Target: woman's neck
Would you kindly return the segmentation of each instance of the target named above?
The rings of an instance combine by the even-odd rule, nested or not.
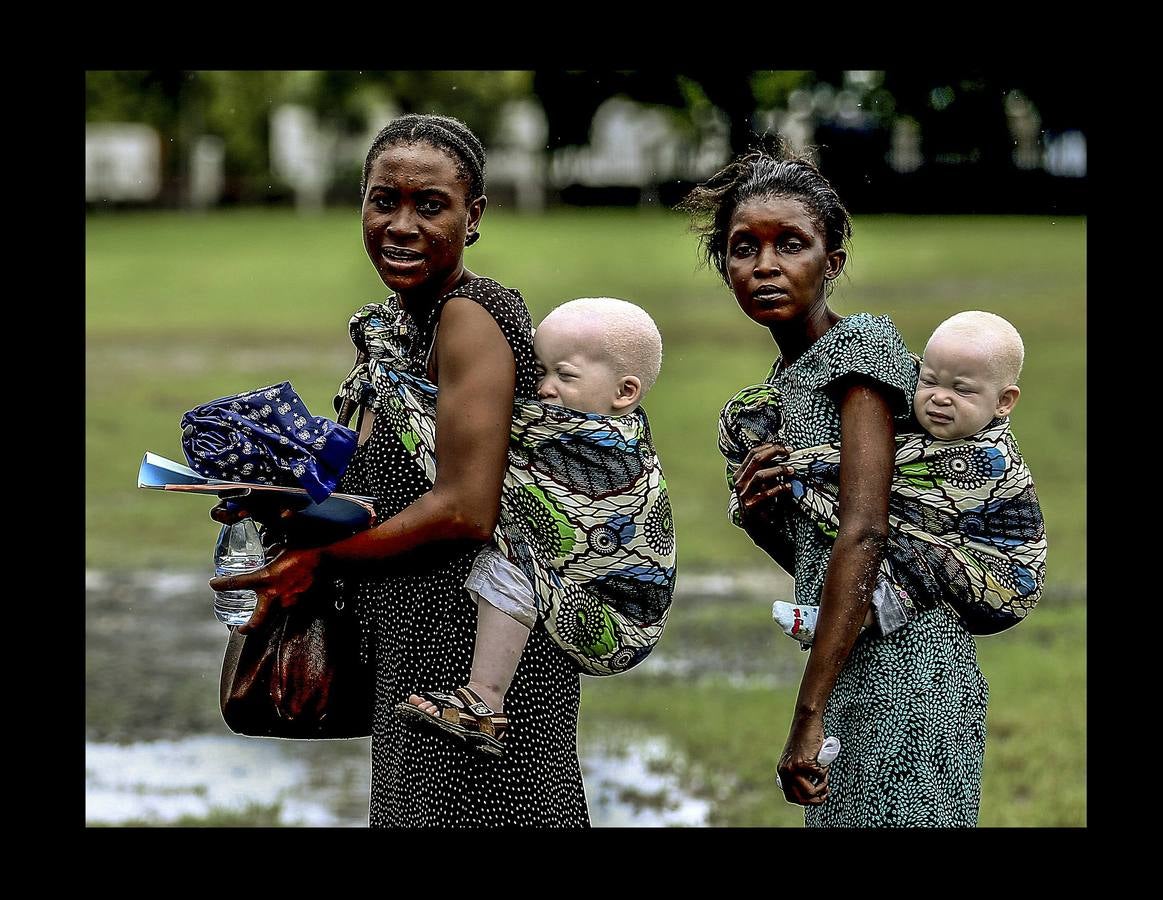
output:
[[[467,281],[472,280],[478,277],[462,265],[435,287],[427,285],[407,292],[397,292],[397,296],[406,310],[414,316],[418,317],[423,313],[432,309],[438,299]]]
[[[769,329],[787,366],[793,363],[842,317],[831,310],[825,302],[810,312],[805,318],[780,325],[771,325]]]

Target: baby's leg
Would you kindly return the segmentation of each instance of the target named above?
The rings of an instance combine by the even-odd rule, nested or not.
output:
[[[478,618],[473,660],[468,687],[497,714],[503,712],[504,701],[537,615],[535,589],[521,570],[491,546],[481,551],[465,583],[468,594],[477,602]],[[436,706],[417,695],[411,695],[408,702],[434,715],[440,714]]]
[[[477,600],[477,642],[472,651],[472,670],[469,675],[468,692],[459,687],[456,693],[463,703],[484,702],[488,709],[476,716],[479,722],[492,722],[492,729],[487,731],[488,737],[476,736],[473,740],[488,742],[485,751],[499,757],[505,751],[500,741],[508,727],[508,720],[505,714],[505,698],[529,636],[530,628],[480,594]],[[435,719],[440,719],[442,709],[418,694],[413,694],[397,708],[409,713],[415,712],[409,705],[421,710]],[[442,701],[456,703],[455,699],[445,697]],[[471,713],[477,707],[468,706]]]
[[[469,686],[496,712],[503,712],[505,696],[510,686],[531,630],[524,624],[484,599],[479,599],[478,604],[478,624]]]

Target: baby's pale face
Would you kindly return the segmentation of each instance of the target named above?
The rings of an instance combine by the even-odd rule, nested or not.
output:
[[[914,412],[921,426],[934,437],[943,440],[952,440],[972,435],[986,426],[996,416],[1008,411],[1008,406],[1003,410],[1001,406],[1002,392],[1007,386],[994,374],[987,350],[946,335],[939,335],[931,339],[925,350],[914,400]]]
[[[593,334],[559,326],[551,322],[537,328],[534,338],[534,350],[539,370],[538,398],[547,404],[562,406],[588,413],[617,416],[621,411],[615,408],[614,401],[618,397],[620,378],[602,353],[599,342]]]

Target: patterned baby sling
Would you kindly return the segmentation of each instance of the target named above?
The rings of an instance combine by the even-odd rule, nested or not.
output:
[[[617,417],[588,414],[531,400],[515,401],[507,463],[501,498],[501,515],[493,537],[501,553],[522,571],[534,586],[539,617],[553,640],[589,675],[619,674],[641,662],[658,643],[667,621],[675,584],[675,535],[666,484],[644,410]],[[435,445],[437,386],[407,371],[415,328],[409,314],[390,300],[366,305],[351,318],[351,330],[356,347],[366,347],[368,361],[358,364],[340,388],[340,396],[373,405],[431,483],[436,477]]]
[[[1044,523],[1030,471],[1023,460],[1006,419],[995,419],[988,427],[966,438],[943,442],[924,432],[898,434],[889,505],[889,536],[880,572],[898,591],[904,590],[909,619],[920,609],[943,603],[951,607],[971,634],[986,635],[1002,632],[1021,621],[1036,606],[1044,587],[1046,550]],[[719,447],[727,461],[727,482],[732,492],[729,513],[733,523],[741,527],[732,475],[752,447],[769,442],[782,443],[780,392],[773,385],[761,384],[742,389],[724,406],[719,419]],[[834,539],[839,525],[839,443],[796,449],[784,463],[796,469],[788,479],[793,503],[823,532]]]

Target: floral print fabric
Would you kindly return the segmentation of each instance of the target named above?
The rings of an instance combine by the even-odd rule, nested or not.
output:
[[[618,417],[587,414],[534,401],[515,403],[508,460],[501,497],[501,516],[493,537],[500,551],[524,572],[535,587],[539,614],[552,638],[589,675],[619,674],[642,661],[659,641],[668,617],[676,578],[674,526],[666,485],[644,410]],[[437,390],[430,382],[379,364],[372,371],[379,413],[390,417],[394,430],[430,480],[435,480],[435,409]]]

